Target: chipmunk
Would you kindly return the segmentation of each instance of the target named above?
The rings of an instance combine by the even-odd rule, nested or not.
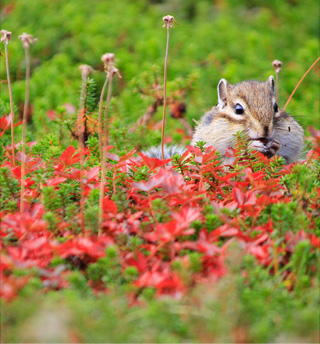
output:
[[[191,144],[194,145],[199,141],[205,141],[207,146],[214,146],[223,156],[223,163],[228,164],[232,162],[233,158],[229,158],[225,156],[226,148],[234,146],[235,142],[234,135],[240,131],[247,133],[251,142],[250,146],[270,158],[275,155],[282,156],[288,164],[298,160],[302,152],[304,132],[301,126],[297,123],[295,119],[285,112],[279,110],[275,97],[275,82],[273,76],[270,76],[266,82],[247,81],[234,85],[229,84],[226,79],[221,79],[218,84],[218,105],[214,107],[202,117],[201,123],[195,130]]]
[[[238,131],[247,133],[252,148],[262,153],[269,158],[275,155],[282,156],[287,164],[297,161],[302,153],[304,132],[302,128],[295,119],[285,112],[279,110],[275,97],[275,82],[273,76],[269,76],[266,82],[250,81],[245,81],[235,85],[229,84],[226,79],[221,79],[218,84],[218,104],[209,111],[205,113],[194,133],[191,145],[196,145],[198,141],[202,141],[206,142],[206,146],[214,146],[222,155],[223,164],[226,165],[233,163],[234,158],[225,156],[227,148],[235,146],[235,135]],[[166,148],[165,154],[165,158],[171,157],[176,153],[180,154],[184,153],[182,147],[176,146]],[[161,149],[154,147],[145,153],[151,157],[161,158]]]

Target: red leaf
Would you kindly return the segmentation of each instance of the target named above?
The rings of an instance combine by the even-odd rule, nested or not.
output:
[[[142,253],[138,251],[136,254],[136,258],[130,257],[126,259],[126,264],[129,266],[135,266],[138,270],[141,274],[142,273],[146,271],[148,266],[147,263],[147,259]]]
[[[239,229],[235,228],[236,227],[231,227],[227,224],[224,224],[213,231],[210,235],[210,237],[217,237],[222,236],[224,237],[235,236],[239,233]]]
[[[16,159],[21,162],[29,163],[30,162],[34,160],[27,155],[19,151],[18,151],[16,155]]]
[[[13,168],[12,171],[12,172],[17,179],[21,179],[21,167],[15,167],[17,168]]]
[[[179,230],[187,228],[190,224],[191,222],[196,220],[200,217],[201,213],[199,209],[186,206],[184,206],[179,213],[174,213],[172,214],[173,218],[177,221],[177,226]]]
[[[48,243],[47,237],[43,236],[36,239],[24,242],[23,245],[26,248],[30,250],[34,250],[38,249],[44,245]]]
[[[136,153],[136,149],[132,149],[130,152],[125,155],[121,157],[120,158],[119,162],[122,162],[129,159]]]
[[[308,126],[308,129],[311,135],[315,138],[320,142],[320,130],[318,130],[312,127],[313,126]]]
[[[145,182],[133,182],[133,187],[143,191],[148,192],[154,188],[159,186],[162,182],[164,178],[165,177],[158,177],[159,173],[158,175],[155,175],[150,178],[149,181]]]
[[[178,173],[171,169],[171,170],[160,169],[159,173],[157,175],[158,178],[162,178],[161,186],[166,192],[170,194],[177,193],[181,193],[182,189],[184,188],[186,183],[185,182],[182,175]]]
[[[0,118],[0,130],[1,128],[2,132],[0,132],[0,137],[4,136],[3,135],[9,127],[11,123],[12,117],[12,116],[10,113],[8,116],[4,116]]]
[[[67,180],[65,179],[67,178],[61,177],[58,177],[50,179],[47,183],[48,186],[55,186]]]
[[[99,174],[100,167],[99,169],[98,165],[97,167],[93,167],[93,168],[89,170],[85,177],[86,177],[87,181],[88,182],[89,182],[95,179]]]
[[[24,121],[20,121],[16,123],[12,126],[15,127],[16,127],[22,124],[23,122]]]
[[[234,150],[232,147],[230,147],[226,149],[225,154],[226,157],[235,157]]]
[[[255,205],[257,201],[255,194],[250,191],[245,192],[247,193],[242,193],[240,189],[236,187],[234,187],[232,191],[232,194],[234,198],[238,204],[239,207],[243,207],[245,206],[247,207]]]
[[[111,200],[110,200],[108,196],[106,196],[103,200],[103,211],[106,213],[110,213],[114,215],[117,215],[118,211],[116,203]]]
[[[232,191],[233,198],[235,199],[238,204],[238,205],[242,205],[244,200],[243,194],[239,188],[235,187],[234,187]]]
[[[51,120],[55,120],[57,116],[57,114],[55,110],[51,109],[52,110],[48,110],[46,113],[49,119]]]
[[[69,146],[62,154],[59,160],[63,166],[64,165],[66,167],[74,164],[80,161],[80,155],[79,153],[75,155],[74,156],[75,150],[76,149],[72,146]]]
[[[112,154],[114,153],[107,152],[106,154],[106,158],[110,159],[111,160],[117,161],[118,163],[119,159],[119,156],[116,154]]]
[[[267,259],[269,255],[268,251],[268,247],[267,246],[249,245],[247,249],[250,254],[254,255],[257,259],[261,260],[265,260]]]
[[[188,146],[186,147],[189,152],[197,156],[202,156],[202,152],[201,152],[200,148],[193,146]]]
[[[313,233],[310,237],[310,241],[311,245],[315,247],[320,248],[320,239],[314,234]]]
[[[9,116],[2,116],[0,119],[0,129],[4,130],[5,132],[7,129],[10,125],[12,116],[11,117],[11,113]]]
[[[140,152],[138,152],[138,153],[145,163],[149,168],[150,170],[154,170],[154,169],[165,165],[173,159],[168,159],[162,160],[155,158],[151,158],[144,155]]]
[[[75,238],[77,239],[67,241],[64,243],[56,246],[55,249],[62,258],[66,258],[73,255],[78,256],[88,255],[90,257],[97,259],[105,256],[105,247],[110,242],[104,242],[101,239],[99,243],[96,240],[85,237],[80,238]]]

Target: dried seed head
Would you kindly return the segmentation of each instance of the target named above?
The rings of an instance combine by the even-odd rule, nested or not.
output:
[[[108,78],[113,78],[114,75],[117,74],[119,78],[122,78],[120,74],[118,69],[116,68],[114,64],[115,56],[113,53],[104,53],[106,54],[102,55],[101,59],[104,64],[104,67]]]
[[[23,45],[24,49],[25,49],[29,48],[31,44],[35,43],[38,40],[35,38],[33,38],[33,36],[29,34],[25,33],[23,33],[23,34],[19,36],[19,38],[21,41]]]
[[[80,65],[79,68],[81,72],[82,77],[85,79],[87,79],[90,74],[90,73],[94,71],[92,67],[88,65],[84,64],[82,65]]]
[[[8,43],[11,38],[12,33],[6,30],[1,30],[0,35],[1,33],[1,37],[0,42],[4,42],[4,44],[8,44]]]
[[[118,68],[114,67],[116,66],[110,65],[107,72],[107,76],[109,79],[109,77],[113,78],[115,74],[117,74],[119,78],[123,78],[122,77],[119,72]]]
[[[164,22],[164,25],[161,27],[174,27],[173,24],[174,22],[177,26],[179,24],[176,22],[174,17],[170,15],[166,15],[168,16],[165,16],[162,18]]]
[[[108,67],[109,64],[113,64],[114,63],[114,59],[115,55],[112,53],[104,53],[106,54],[102,55],[101,59],[104,64],[105,68]]]
[[[274,68],[276,73],[279,73],[281,70],[283,64],[282,62],[278,60],[274,60],[272,63],[273,68]]]

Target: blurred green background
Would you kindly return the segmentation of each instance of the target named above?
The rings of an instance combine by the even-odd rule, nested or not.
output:
[[[283,106],[300,78],[319,55],[319,0],[299,0],[276,1],[250,0],[197,0],[173,0],[169,1],[143,0],[121,0],[115,1],[87,0],[3,0],[1,10],[1,28],[12,32],[12,39],[9,45],[10,66],[15,105],[21,110],[24,99],[24,51],[18,36],[24,32],[32,34],[39,39],[31,48],[32,60],[31,101],[33,108],[33,131],[28,134],[30,139],[42,137],[44,133],[54,130],[54,125],[45,113],[68,102],[78,107],[79,100],[80,78],[79,64],[90,64],[96,71],[92,76],[96,83],[96,98],[98,99],[105,77],[100,56],[106,52],[114,52],[123,78],[115,82],[115,97],[113,104],[114,125],[125,131],[141,116],[152,102],[151,97],[141,97],[140,92],[134,92],[137,85],[147,86],[148,80],[152,80],[154,67],[162,80],[166,38],[166,31],[162,26],[162,17],[167,14],[174,15],[179,25],[171,30],[168,71],[169,93],[183,85],[191,78],[195,78],[191,90],[187,92],[185,102],[187,107],[186,118],[191,125],[206,111],[217,102],[216,85],[222,77],[233,83],[251,79],[264,80],[274,72],[271,63],[275,58],[285,63],[280,76],[280,106]],[[287,108],[288,112],[295,116],[305,129],[309,124],[319,129],[319,63],[305,79]],[[1,115],[7,111],[9,98],[6,84],[2,83],[0,87],[1,95]],[[170,118],[166,126],[166,134],[171,135],[181,126],[180,122]],[[146,139],[141,146],[151,144],[159,138],[160,130],[152,131],[151,139]],[[0,79],[6,79],[4,56],[1,60]],[[162,109],[158,110],[155,120],[160,120]],[[173,134],[173,140],[178,141],[180,137]],[[132,135],[132,143],[140,138]]]
[[[162,26],[162,16],[169,14],[174,15],[179,25],[171,30],[168,71],[169,95],[193,79],[192,88],[186,92],[184,101],[187,107],[186,118],[190,125],[201,118],[204,112],[217,103],[216,86],[221,77],[232,83],[253,79],[264,80],[274,72],[271,64],[274,59],[280,59],[284,64],[280,77],[280,107],[284,106],[290,94],[302,76],[319,55],[319,16],[320,4],[318,0],[214,0],[170,0],[164,1],[146,0],[1,0],[1,28],[13,32],[8,49],[14,101],[18,115],[24,102],[25,82],[24,51],[18,36],[24,32],[35,35],[39,41],[31,47],[32,63],[31,94],[32,120],[29,125],[28,140],[50,138],[41,147],[44,161],[62,153],[52,144],[54,136],[61,138],[59,122],[51,120],[46,111],[53,110],[60,114],[65,103],[79,107],[80,79],[79,64],[90,64],[96,71],[92,76],[96,83],[95,97],[97,102],[105,77],[100,56],[106,52],[114,52],[123,78],[114,82],[115,87],[112,108],[111,144],[124,153],[138,144],[143,148],[160,142],[160,130],[143,129],[129,134],[128,130],[155,100],[149,96],[143,96],[135,89],[148,87],[154,80],[154,70],[162,81],[166,39],[166,31]],[[230,268],[231,273],[210,290],[202,287],[181,303],[169,299],[155,300],[140,308],[129,306],[127,298],[121,295],[116,298],[113,294],[99,299],[92,298],[84,276],[74,273],[74,290],[42,295],[41,279],[34,278],[17,299],[2,308],[2,335],[6,342],[46,342],[51,330],[55,329],[55,342],[178,342],[285,342],[318,342],[318,284],[304,292],[303,285],[291,293],[281,280],[276,279],[265,269],[247,258],[243,263],[236,257]],[[320,129],[319,114],[319,63],[305,79],[286,110],[296,117],[305,130],[309,124]],[[176,130],[182,127],[180,122],[168,116],[165,134],[177,142],[183,138]],[[9,98],[7,84],[0,83],[0,116],[9,112]],[[67,128],[63,127],[63,146],[73,143]],[[0,57],[0,80],[6,80],[4,56]],[[244,263],[251,282],[250,289],[245,282],[245,276],[239,274]],[[1,139],[3,145],[10,143],[10,129]],[[154,122],[160,121],[162,109],[158,108]],[[16,142],[20,141],[21,127],[16,127]],[[66,118],[75,119],[75,114],[65,114]],[[93,117],[97,115],[97,107],[92,107]],[[147,288],[145,298],[149,298]]]

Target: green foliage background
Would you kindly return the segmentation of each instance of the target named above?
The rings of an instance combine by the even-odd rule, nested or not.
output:
[[[153,78],[153,65],[161,78],[164,60],[166,31],[162,26],[162,16],[173,14],[179,24],[171,30],[168,74],[169,94],[192,77],[196,77],[192,90],[186,94],[187,120],[192,126],[206,110],[217,103],[216,86],[221,77],[233,83],[251,79],[264,80],[274,72],[271,63],[275,58],[284,62],[280,78],[280,108],[284,105],[300,78],[319,55],[319,15],[320,5],[318,0],[213,0],[148,0],[1,0],[1,29],[12,31],[12,39],[9,45],[10,66],[16,112],[24,100],[25,82],[24,50],[17,36],[25,32],[33,34],[39,41],[31,47],[32,63],[31,94],[33,117],[28,134],[28,141],[36,139],[41,142],[32,148],[46,162],[60,155],[62,147],[72,143],[67,130],[63,128],[64,136],[59,135],[59,124],[48,119],[47,110],[54,109],[62,115],[65,102],[78,107],[80,90],[80,64],[90,64],[96,71],[92,76],[96,84],[96,102],[105,77],[100,56],[106,52],[114,52],[123,78],[115,83],[115,97],[112,101],[112,113],[111,144],[116,146],[117,153],[127,153],[133,145],[140,144],[143,148],[160,142],[160,130],[151,130],[130,134],[126,131],[146,110],[153,100],[147,96],[143,98],[135,90],[137,84],[144,85]],[[309,255],[309,248],[307,241],[295,255],[296,266],[291,269],[301,277],[295,289],[290,293],[281,278],[270,276],[264,268],[255,264],[249,256],[230,263],[231,273],[210,290],[196,289],[189,298],[179,301],[170,299],[157,300],[152,297],[152,290],[146,290],[142,307],[130,307],[122,290],[112,290],[110,294],[96,299],[90,293],[84,277],[77,271],[70,277],[72,289],[58,293],[42,294],[40,277],[35,277],[13,302],[2,307],[1,332],[5,341],[45,342],[46,338],[36,330],[52,328],[52,319],[62,319],[55,330],[55,342],[104,342],[210,342],[253,341],[257,342],[284,341],[318,342],[319,284],[313,290],[310,286],[307,263],[302,258]],[[304,80],[287,109],[306,128],[311,125],[319,129],[319,64]],[[47,188],[44,195],[47,207],[46,220],[54,226],[54,212],[62,199],[67,204],[75,201],[71,197],[78,192],[76,184],[67,184],[55,198],[52,189]],[[297,214],[295,202],[281,209],[277,204],[272,207],[271,218],[286,224],[285,230],[294,225]],[[305,189],[314,182],[313,174],[304,165],[297,167],[297,181],[287,177],[283,179],[289,187],[297,182]],[[8,92],[6,83],[0,83],[0,116],[8,112]],[[182,138],[174,130],[181,127],[181,123],[169,117],[165,132],[177,142]],[[244,267],[249,268],[251,285],[249,289],[239,271]],[[0,57],[0,80],[6,80],[4,57]],[[98,144],[94,136],[87,141],[90,148]],[[4,146],[10,138],[9,130],[1,139]],[[235,329],[244,329],[248,337],[243,338]],[[66,216],[75,217],[71,203]],[[86,221],[95,220],[96,207]],[[155,118],[160,120],[161,114],[160,108]],[[65,114],[65,119],[72,119],[70,115]],[[51,171],[38,171],[40,175]],[[22,127],[16,127],[18,135]],[[98,110],[93,107],[94,116]]]
[[[135,83],[152,76],[152,66],[155,65],[161,78],[165,50],[166,30],[162,27],[162,16],[171,13],[180,24],[171,30],[168,77],[170,89],[176,89],[180,78],[197,77],[192,91],[187,94],[187,119],[192,126],[206,110],[217,103],[216,86],[222,76],[233,84],[248,79],[264,80],[274,72],[271,63],[275,58],[283,61],[284,65],[280,79],[280,106],[284,106],[285,102],[299,80],[319,54],[319,2],[315,0],[265,1],[261,0],[199,1],[184,0],[162,1],[133,0],[110,1],[58,0],[54,1],[40,0],[4,0],[1,11],[1,27],[12,32],[12,38],[9,47],[11,76],[13,80],[14,101],[18,105],[24,101],[24,52],[18,37],[22,32],[32,33],[39,40],[32,48],[31,102],[34,107],[33,137],[39,139],[45,132],[52,132],[53,127],[45,112],[69,102],[78,106],[80,76],[79,65],[84,63],[92,66],[96,71],[93,76],[97,84],[97,99],[104,80],[103,66],[99,57],[106,52],[114,52],[123,78],[117,82],[113,113],[125,130],[143,115],[151,101],[149,97],[142,98],[140,94],[133,91]],[[306,129],[309,124],[319,129],[319,66],[306,77],[287,109]],[[172,134],[174,129],[182,127],[180,123],[170,118],[167,124],[167,135]],[[1,100],[8,101],[7,84],[0,84]],[[4,60],[3,56],[1,60],[0,79],[6,79]],[[153,139],[147,139],[144,145],[150,145],[160,134],[156,132]]]

